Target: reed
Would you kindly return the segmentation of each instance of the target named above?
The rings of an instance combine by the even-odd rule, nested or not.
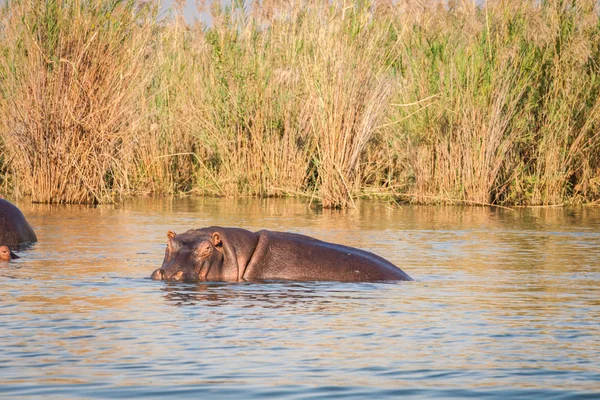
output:
[[[599,195],[598,177],[600,161],[597,154],[600,143],[598,135],[598,51],[595,43],[599,33],[598,16],[594,1],[562,2],[490,2],[483,8],[473,8],[471,4],[451,4],[449,9],[431,8],[421,9],[419,17],[409,16],[412,27],[405,32],[400,43],[403,50],[397,66],[407,81],[396,102],[409,105],[392,109],[391,119],[403,122],[388,133],[396,151],[396,156],[410,172],[410,190],[417,201],[426,202],[441,198],[470,202],[505,204],[556,204],[592,200]]]
[[[213,27],[208,30],[195,29],[186,37],[188,49],[187,59],[192,66],[182,83],[181,91],[187,100],[184,113],[188,118],[185,124],[187,133],[194,138],[201,161],[194,190],[199,193],[228,196],[265,196],[301,192],[306,180],[306,162],[314,145],[301,121],[308,112],[303,102],[297,67],[293,62],[295,47],[277,41],[289,39],[282,36],[281,26],[274,22],[271,28],[272,35],[262,31],[258,19],[244,12],[241,3],[229,8],[213,8]]]
[[[212,25],[185,24],[175,8],[173,17],[158,15],[159,2],[70,0],[27,1],[9,0],[0,13],[0,170],[2,185],[41,202],[106,202],[134,193],[189,193],[224,196],[307,196],[327,207],[349,207],[360,197],[398,198],[421,203],[510,204],[537,205],[596,202],[600,197],[600,78],[600,21],[595,1],[490,1],[479,7],[470,2],[369,2],[269,1],[210,5]]]
[[[311,162],[315,167],[315,182],[324,207],[344,208],[353,203],[353,197],[360,193],[363,182],[362,167],[365,152],[387,105],[394,84],[385,75],[385,62],[390,52],[385,47],[388,31],[369,18],[368,4],[358,2],[353,9],[331,7],[319,18],[319,9],[303,17],[310,22],[300,35],[308,40],[311,46],[301,53],[302,80],[305,84],[305,101],[311,111],[309,121],[310,133],[317,147]]]
[[[362,155],[386,104],[391,85],[382,77],[385,66],[383,60],[388,53],[382,47],[387,37],[386,30],[378,30],[370,19],[366,4],[350,10],[314,2],[299,6],[290,5],[268,9],[268,4],[248,15],[239,4],[229,9],[213,8],[214,26],[207,31],[195,31],[191,39],[195,47],[191,56],[198,69],[189,75],[195,78],[186,84],[191,102],[186,114],[193,120],[189,130],[209,157],[207,171],[218,178],[219,184],[211,187],[223,195],[277,195],[304,192],[314,192],[325,207],[346,207],[360,191],[360,163]]]
[[[141,117],[133,129],[128,147],[128,160],[122,162],[123,175],[128,179],[129,192],[146,194],[157,193],[174,193],[191,191],[196,183],[197,161],[201,159],[197,153],[196,142],[188,132],[190,116],[186,113],[188,102],[184,84],[187,74],[196,73],[190,70],[184,54],[186,29],[181,20],[175,20],[172,24],[156,26],[150,45],[146,49],[146,59],[143,65],[149,78],[139,98],[140,102]],[[166,18],[165,14],[159,18]]]
[[[44,1],[9,1],[2,7],[2,56],[0,60],[0,74],[2,85],[1,127],[8,167],[14,177],[15,189],[18,194],[30,194],[34,202],[86,203],[111,201],[129,188],[122,163],[131,162],[130,154],[137,127],[145,117],[146,112],[140,108],[146,86],[151,78],[146,67],[148,46],[154,30],[152,9],[131,1],[109,1],[105,2],[48,0]]]

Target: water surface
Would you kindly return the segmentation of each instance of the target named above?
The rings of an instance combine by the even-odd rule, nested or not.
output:
[[[114,206],[53,206],[18,203],[37,233],[40,242],[20,254],[23,258],[0,266],[0,395],[68,398],[170,397],[247,398],[393,398],[403,395],[425,398],[600,398],[600,208],[551,208],[508,210],[495,208],[391,206],[381,203],[361,202],[359,210],[315,212],[296,200],[162,199],[138,199]],[[417,280],[395,284],[315,282],[241,283],[169,283],[152,281],[147,277],[161,263],[168,229],[180,231],[212,225],[291,231],[372,251],[394,262]]]

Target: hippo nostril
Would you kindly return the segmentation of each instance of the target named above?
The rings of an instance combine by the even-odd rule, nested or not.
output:
[[[151,279],[157,280],[161,280],[165,279],[165,271],[162,269],[158,269],[154,271],[151,276]]]
[[[183,271],[179,271],[174,275],[174,279],[179,280],[183,278],[184,273]]]

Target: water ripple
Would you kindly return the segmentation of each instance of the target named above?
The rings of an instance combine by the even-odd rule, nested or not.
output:
[[[113,398],[149,397],[158,398],[331,398],[348,399],[413,397],[418,398],[600,398],[600,361],[600,302],[596,293],[600,283],[600,212],[584,211],[579,219],[564,220],[559,211],[525,211],[521,214],[483,209],[445,208],[379,210],[375,205],[366,215],[315,215],[291,203],[275,202],[273,208],[258,209],[249,202],[241,205],[221,199],[212,203],[177,202],[173,207],[139,204],[89,209],[79,213],[52,206],[27,211],[41,241],[8,267],[0,270],[0,397]],[[310,234],[364,248],[385,255],[417,278],[416,282],[396,284],[372,283],[344,284],[332,282],[204,283],[167,283],[148,280],[149,273],[160,263],[165,229],[195,228],[200,214],[203,225],[241,225],[251,228],[275,228]],[[292,206],[296,217],[277,218]]]

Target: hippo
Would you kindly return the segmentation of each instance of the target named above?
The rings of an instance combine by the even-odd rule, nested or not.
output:
[[[4,246],[0,246],[0,262],[8,262],[12,259],[16,259],[20,257],[13,253],[8,246],[2,245]]]
[[[0,197],[0,246],[5,246],[14,247],[22,244],[33,243],[37,241],[37,237],[21,211],[14,205],[8,201]]]
[[[153,280],[184,281],[258,281],[275,280],[364,282],[381,281],[412,281],[411,277],[399,268],[383,258],[370,252],[342,245],[330,243],[300,234],[262,230],[255,232],[239,228],[213,227],[189,230],[179,235],[169,230],[167,234],[168,241],[162,266],[151,274]]]

